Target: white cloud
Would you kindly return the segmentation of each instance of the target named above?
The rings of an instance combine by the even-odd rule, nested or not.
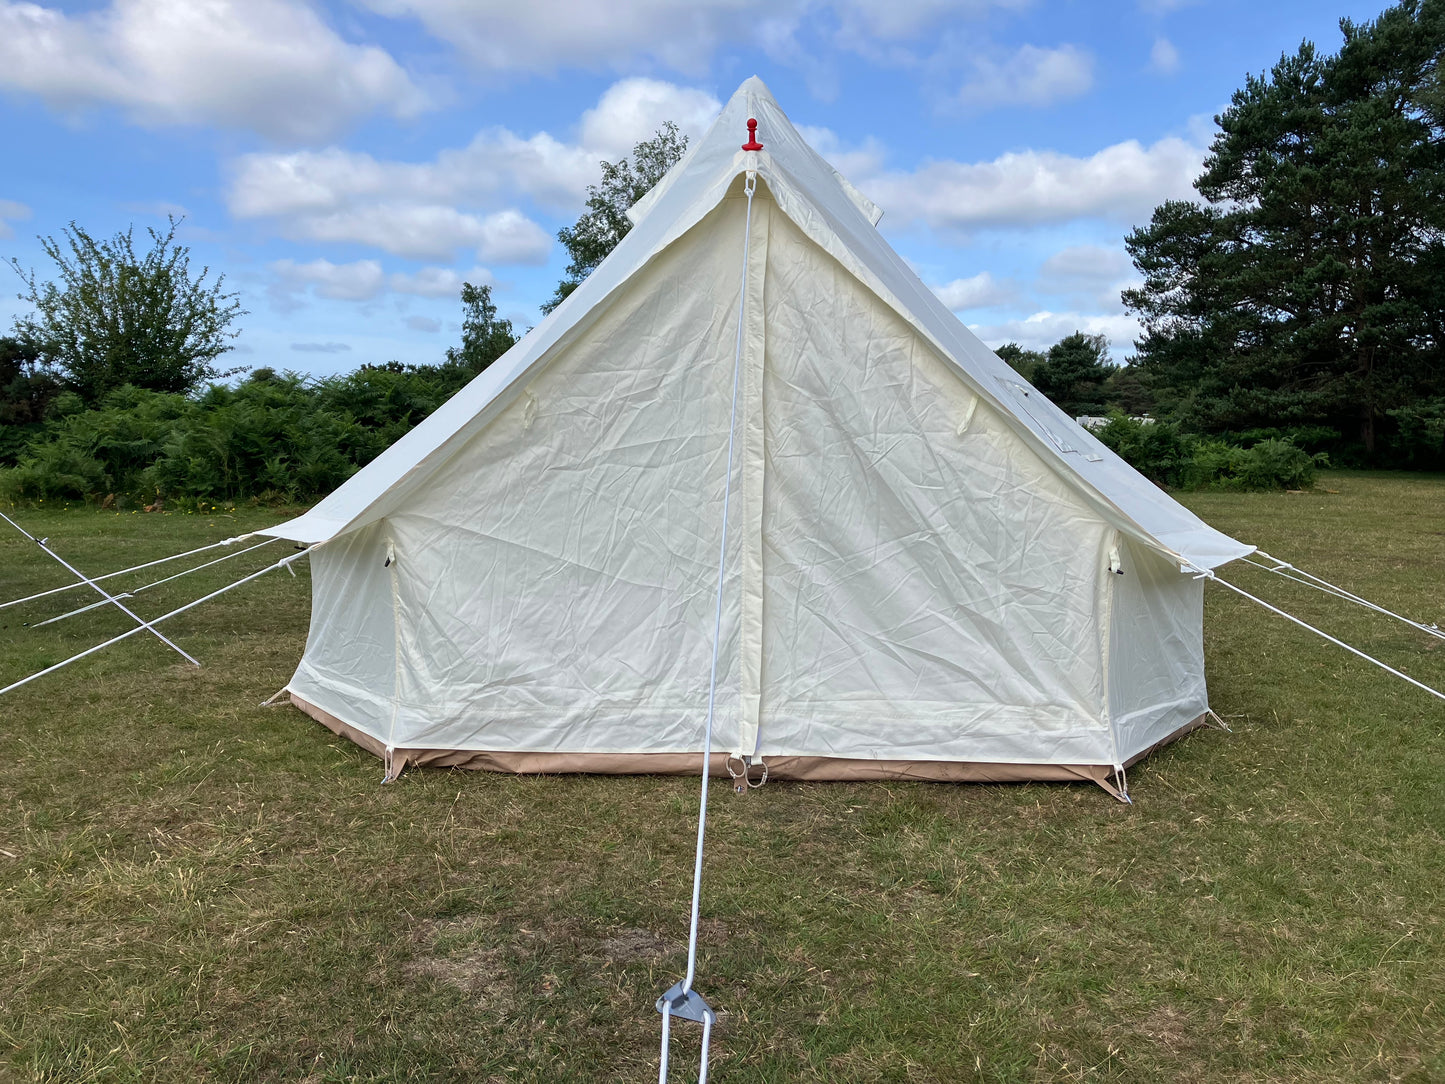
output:
[[[964,108],[975,110],[1012,106],[1044,106],[1086,93],[1093,85],[1094,58],[1089,52],[1068,43],[1051,50],[1025,44],[1010,56],[1000,57],[979,54],[970,59],[971,77],[959,90],[956,100]]]
[[[353,349],[348,343],[332,342],[299,342],[290,344],[290,349],[299,352],[333,354],[338,353],[349,352]]]
[[[1068,247],[1049,257],[1041,266],[1036,288],[1041,293],[1067,300],[1073,304],[1119,309],[1122,289],[1139,284],[1139,278],[1128,255],[1122,248],[1083,244]]]
[[[1042,276],[1047,279],[1068,284],[1092,286],[1114,282],[1131,275],[1133,267],[1128,255],[1122,249],[1087,244],[1067,247],[1048,258],[1040,267]]]
[[[600,161],[625,155],[637,141],[651,135],[669,114],[693,137],[709,123],[719,107],[716,99],[701,91],[650,79],[626,79],[611,86],[579,121],[580,142],[564,142],[544,131],[525,138],[500,127],[483,131],[464,147],[443,149],[430,161],[402,162],[338,148],[244,155],[233,163],[227,202],[237,218],[272,220],[281,235],[300,239],[363,244],[415,259],[448,260],[466,246],[491,265],[544,263],[552,247],[552,236],[509,203],[523,198],[570,213],[580,204],[588,184],[598,181]]]
[[[361,116],[381,110],[404,118],[425,108],[427,99],[390,55],[378,48],[346,42],[324,23],[311,5],[290,0],[116,0],[96,11],[74,15],[32,3],[0,0],[0,86],[36,94],[61,109],[112,103],[143,123],[219,124],[247,128],[281,140],[306,140],[325,136]]]
[[[14,229],[9,223],[13,221],[21,221],[29,219],[31,215],[31,209],[26,205],[17,201],[0,199],[0,239],[7,239],[14,236]]]
[[[403,257],[422,259],[449,259],[462,247],[473,248],[479,258],[501,264],[540,264],[546,261],[553,241],[550,234],[517,210],[509,209],[481,217],[448,206],[399,203],[375,203],[364,206],[345,208],[326,214],[299,217],[284,225],[281,232],[292,238],[326,242],[363,244]]]
[[[962,15],[975,18],[985,14],[990,8],[1021,9],[1029,6],[1032,0],[848,0],[833,5],[845,24],[857,24],[874,36],[892,39],[912,37],[945,17]]]
[[[1014,291],[995,281],[990,272],[982,272],[968,278],[957,279],[945,285],[933,287],[933,292],[954,312],[970,309],[986,308],[1006,303],[1014,297]]]
[[[389,276],[388,283],[391,289],[397,292],[427,297],[442,297],[459,298],[462,284],[469,283],[478,286],[497,286],[496,279],[488,269],[475,267],[464,275],[453,269],[437,267],[425,267],[414,273],[395,272]]]
[[[850,147],[842,143],[834,132],[829,128],[801,125],[797,128],[805,141],[840,173],[852,182],[855,178],[871,176],[881,168],[884,158],[884,149],[875,138],[869,137],[861,145]]]
[[[629,153],[638,141],[651,137],[666,121],[673,121],[685,133],[694,138],[703,131],[721,109],[721,102],[710,93],[649,78],[628,78],[613,84],[602,96],[597,105],[582,114],[579,129],[581,145],[609,159],[619,159]]]
[[[691,74],[705,71],[714,52],[726,44],[740,42],[760,46],[769,57],[789,63],[811,59],[798,45],[797,34],[804,29],[831,36],[846,48],[867,50],[882,42],[912,39],[945,20],[976,19],[994,8],[1016,9],[1028,6],[1031,0],[687,0],[610,0],[606,3],[579,3],[575,0],[534,0],[521,4],[487,0],[358,0],[383,16],[415,18],[431,35],[456,47],[480,68],[495,72],[526,71],[549,73],[568,66],[622,71],[652,64]]]
[[[270,268],[274,276],[268,291],[274,305],[283,312],[301,307],[300,297],[309,291],[322,298],[363,302],[373,300],[385,291],[433,298],[458,297],[463,283],[494,286],[496,282],[491,272],[481,267],[475,267],[465,275],[451,268],[428,266],[413,272],[385,273],[379,261],[369,259],[339,264],[320,258],[302,264],[284,259],[271,263]]]
[[[1051,151],[1015,151],[985,163],[932,162],[911,173],[885,173],[866,179],[866,191],[887,213],[890,220],[919,221],[937,229],[1053,223],[1084,217],[1103,217],[1126,222],[1144,219],[1166,198],[1189,198],[1204,157],[1204,148],[1173,136],[1146,147],[1133,140],[1109,146],[1084,159]]]
[[[1108,338],[1117,361],[1141,333],[1138,323],[1131,317],[1121,314],[1084,314],[1072,312],[1039,311],[1023,319],[986,325],[970,323],[969,328],[986,343],[995,348],[1007,342],[1017,342],[1026,349],[1045,350],[1063,338],[1079,330],[1087,334],[1103,334]]]
[[[1161,36],[1156,39],[1152,47],[1150,57],[1150,68],[1161,74],[1172,74],[1177,71],[1180,65],[1180,56],[1178,50],[1169,39]]]
[[[323,259],[298,264],[289,259],[274,262],[271,267],[282,287],[295,290],[309,286],[321,297],[340,300],[369,300],[379,294],[385,283],[385,276],[379,261],[365,260],[339,265]]]
[[[361,0],[383,15],[415,17],[432,35],[457,47],[486,70],[551,72],[563,66],[626,68],[638,60],[651,59],[677,70],[703,70],[713,49],[722,41],[747,36],[749,22],[775,14],[780,5],[769,0],[612,0],[606,3],[579,3],[574,0],[530,0],[524,3],[505,3],[489,0]],[[780,6],[800,8],[798,0]]]

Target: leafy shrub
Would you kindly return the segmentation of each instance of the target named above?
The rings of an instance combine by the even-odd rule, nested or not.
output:
[[[1272,438],[1257,441],[1247,448],[1219,439],[1203,439],[1180,433],[1176,426],[1166,422],[1140,422],[1117,413],[1094,435],[1155,483],[1191,488],[1270,489],[1304,489],[1314,485],[1317,467],[1329,463],[1323,452],[1313,456],[1290,441]]]
[[[1248,448],[1269,440],[1274,440],[1287,442],[1311,454],[1334,451],[1341,446],[1342,436],[1338,429],[1321,425],[1300,425],[1284,427],[1252,428],[1236,433],[1221,434],[1228,442]]]
[[[1116,412],[1110,415],[1108,423],[1095,432],[1095,436],[1147,477],[1160,485],[1180,485],[1182,472],[1190,460],[1192,452],[1189,442],[1173,424],[1160,421],[1142,422]]]
[[[1392,457],[1400,466],[1418,470],[1445,470],[1445,397],[1431,400],[1423,400],[1409,407],[1388,411],[1396,426],[1396,432],[1389,441]]]
[[[0,495],[12,499],[27,498],[31,499],[82,498],[107,490],[106,472],[103,464],[72,444],[58,443],[40,443],[23,456],[16,468],[0,471]]]
[[[462,365],[404,366],[395,363],[316,381],[264,367],[236,387],[214,384],[194,396],[150,391],[126,385],[110,393],[92,410],[68,392],[58,396],[45,424],[19,452],[14,469],[0,472],[0,492],[11,499],[100,497],[109,493],[149,502],[158,497],[192,500],[314,500],[332,490],[438,407],[474,375]]]
[[[1282,488],[1295,490],[1310,488],[1315,484],[1316,470],[1316,459],[1290,442],[1270,439],[1260,442],[1244,452],[1237,466],[1236,477],[1244,489]]]

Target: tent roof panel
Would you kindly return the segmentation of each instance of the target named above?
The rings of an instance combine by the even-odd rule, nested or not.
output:
[[[1151,483],[1019,377],[960,322],[922,282],[875,229],[880,212],[805,142],[758,77],[744,81],[707,133],[633,211],[635,226],[608,257],[564,302],[508,352],[408,434],[302,517],[259,533],[316,543],[376,521],[401,502],[405,494],[511,399],[535,371],[590,323],[593,313],[644,266],[714,209],[740,173],[755,169],[785,214],[907,321],[1070,482],[1115,526],[1169,557],[1206,569],[1251,553],[1253,548],[1214,530]],[[763,151],[744,152],[739,141],[748,118],[756,118]]]

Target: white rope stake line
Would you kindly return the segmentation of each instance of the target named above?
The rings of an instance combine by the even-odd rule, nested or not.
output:
[[[1246,558],[1241,559],[1246,563],[1311,588],[1356,604],[1373,611],[1393,618],[1436,638],[1445,639],[1445,633],[1438,626],[1428,625],[1413,620],[1372,602],[1268,554],[1258,551],[1260,555],[1277,563],[1274,568]]]
[[[279,540],[273,536],[262,542],[231,553],[173,575],[152,582],[116,596],[118,598],[133,597],[146,590],[172,581],[193,573],[256,550]],[[88,605],[31,625],[30,627],[37,628],[92,610],[106,603],[102,602]]]
[[[749,171],[744,186],[747,203],[733,375],[719,554],[714,626],[703,758],[686,976],[681,985],[681,995],[690,993],[695,975],[712,737],[713,733],[725,579],[729,516],[739,387],[747,289],[752,201],[756,185],[756,173]],[[659,1084],[667,1084],[671,1002],[664,1000],[662,1010],[662,1037]],[[712,1016],[710,1011],[704,1015],[699,1084],[706,1084]]]
[[[155,566],[198,554],[222,546],[228,546],[252,535],[243,535],[230,538],[195,549],[96,577],[90,582],[97,583]],[[86,586],[86,580],[47,590],[22,598],[0,603],[0,610],[67,591]]]
[[[1195,570],[1197,578],[1205,578],[1222,585],[1278,615],[1396,676],[1445,702],[1445,693],[1421,682],[1277,607],[1220,578],[1212,570]]]
[[[37,628],[57,622],[66,618],[79,615],[112,604],[106,598],[99,601],[94,602],[59,615],[33,624],[26,623],[24,627]],[[114,596],[115,599],[124,599],[133,597],[131,593],[125,592]]]
[[[180,614],[278,568],[286,567],[303,556],[308,555],[313,545],[211,593],[199,598],[155,619],[153,624],[157,624]],[[145,630],[140,625],[113,638],[0,689],[2,695],[58,670],[66,666]]]
[[[134,620],[140,628],[148,630],[158,639],[198,668],[202,665],[196,659],[123,604],[119,599],[111,595],[48,547],[45,539],[37,539],[4,513],[0,511],[0,518],[4,519],[53,558],[74,575],[88,584],[105,600]]]

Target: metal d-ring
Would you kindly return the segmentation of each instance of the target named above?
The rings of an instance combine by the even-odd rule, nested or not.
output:
[[[734,789],[736,793],[742,793],[745,788],[758,789],[767,783],[769,776],[769,768],[767,764],[762,758],[758,758],[757,764],[762,769],[760,777],[755,783],[751,777],[751,769],[754,765],[751,758],[734,754],[729,754],[725,763],[729,775],[734,781]],[[741,772],[734,770],[732,763],[736,759],[742,767]]]
[[[754,789],[760,788],[767,783],[769,776],[769,767],[764,759],[758,757],[758,764],[762,770],[759,780],[754,784],[749,777],[748,785]]]

